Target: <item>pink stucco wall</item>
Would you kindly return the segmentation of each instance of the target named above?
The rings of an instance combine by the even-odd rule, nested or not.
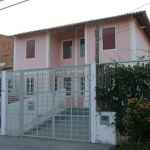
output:
[[[144,59],[149,59],[148,56],[149,55],[148,51],[150,51],[150,42],[146,35],[145,34],[142,28],[140,28],[139,23],[138,25],[137,21],[135,21],[136,26],[135,30],[136,28],[136,45],[137,49],[136,53],[137,57],[142,57],[143,56],[146,58]]]
[[[80,39],[83,38],[84,38],[84,28],[80,28],[75,31],[75,28],[71,28],[73,29],[68,29],[60,31],[52,31],[50,34],[50,67],[58,67],[67,66],[80,65],[84,64],[84,58],[80,57]],[[68,59],[63,59],[63,41],[69,41],[67,40],[72,40],[72,58]],[[77,54],[75,57],[75,42],[77,42]],[[75,60],[76,58],[76,62],[75,64]]]
[[[50,31],[50,50],[49,48],[50,54],[50,67],[56,67],[69,66],[80,65],[85,64],[85,58],[80,58],[80,39],[83,38],[87,39],[87,53],[87,64],[95,63],[95,36],[94,32],[96,27],[96,24],[99,23],[100,26],[99,31],[100,36],[99,57],[100,57],[99,61],[100,63],[111,62],[112,60],[119,61],[128,61],[132,60],[133,55],[132,54],[132,49],[133,39],[131,38],[132,30],[130,30],[131,26],[131,17],[124,17],[120,18],[117,18],[102,24],[100,22],[91,22],[87,23],[86,28],[82,26],[80,27],[65,28],[63,31],[59,29],[55,31]],[[35,32],[37,33],[17,36],[16,43],[16,51],[15,70],[31,69],[40,68],[46,68],[46,32]],[[108,50],[103,50],[102,33],[102,29],[107,27],[115,27],[116,36],[115,37],[115,42],[116,48]],[[140,49],[149,50],[150,48],[150,43],[140,27],[135,28],[136,36],[136,40],[135,38],[137,48],[136,53],[140,56],[146,54]],[[26,41],[31,39],[35,39],[35,58],[26,59]],[[72,58],[68,59],[63,59],[63,42],[68,40],[72,40]],[[137,22],[135,22],[135,26],[139,26]]]
[[[108,27],[115,27],[116,36],[115,37],[115,42],[116,48],[114,49],[107,50],[103,50],[103,45],[102,38],[99,42],[99,57],[100,57],[99,61],[100,63],[109,62],[113,60],[120,61],[126,61],[131,60],[131,54],[129,50],[130,50],[131,41],[130,36],[130,30],[128,30],[130,27],[130,22],[129,18],[125,17],[121,19],[116,19],[114,20],[101,25],[100,23],[99,33],[100,37],[100,39],[103,35],[102,34],[102,29]],[[93,63],[95,63],[95,37],[94,32],[96,28],[96,23],[89,23],[87,26],[87,46],[88,64]],[[128,31],[123,32],[121,32],[125,30],[126,30]]]
[[[41,34],[33,34],[21,36],[17,36],[16,41],[16,53],[15,66],[15,70],[24,70],[28,69],[45,68],[46,66],[46,33],[44,32],[39,33]],[[34,39],[35,39],[35,58],[26,59],[26,41],[30,40]]]
[[[59,66],[60,52],[59,53],[60,49],[60,35],[59,31],[54,31],[56,32],[51,32],[50,35],[50,67],[58,67]]]

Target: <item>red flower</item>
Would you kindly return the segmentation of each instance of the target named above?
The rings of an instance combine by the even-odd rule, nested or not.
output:
[[[150,122],[150,117],[147,117],[147,121]]]
[[[132,111],[136,114],[137,114],[137,111],[135,110]]]
[[[140,108],[143,109],[145,108],[143,104],[140,104]]]

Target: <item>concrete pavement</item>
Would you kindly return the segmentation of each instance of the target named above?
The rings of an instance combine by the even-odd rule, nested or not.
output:
[[[0,136],[0,150],[110,150],[112,146],[113,145],[101,144],[94,144],[81,142],[67,141],[55,140],[39,138],[23,137],[16,137],[4,136]]]

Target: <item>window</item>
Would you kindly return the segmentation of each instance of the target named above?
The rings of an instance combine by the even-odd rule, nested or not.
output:
[[[8,61],[9,55],[4,55],[4,60],[6,61],[7,59]]]
[[[30,40],[26,42],[26,58],[34,58],[35,56],[35,40]]]
[[[66,95],[71,95],[71,78],[64,78],[64,87],[66,90]]]
[[[26,95],[33,95],[34,93],[34,78],[26,78]]]
[[[104,28],[103,31],[103,50],[114,49],[115,49],[115,27],[111,27],[109,28]]]
[[[81,95],[84,95],[85,91],[85,77],[81,77],[81,87],[80,85],[81,89],[80,87],[81,93]]]
[[[2,79],[0,77],[0,97],[1,95],[2,90],[1,92],[2,89]],[[1,104],[1,100],[0,103]],[[0,106],[1,106],[2,105],[0,105]]]
[[[55,77],[55,91],[57,91],[57,89],[58,77]]]
[[[63,44],[63,59],[68,59],[72,58],[72,41],[64,41]]]
[[[8,49],[9,47],[9,43],[4,43],[4,48]]]
[[[85,39],[80,39],[80,57],[85,57]]]

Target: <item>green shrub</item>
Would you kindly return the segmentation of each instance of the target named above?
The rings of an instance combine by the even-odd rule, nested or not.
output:
[[[148,100],[144,99],[140,99],[132,98],[133,99],[129,99],[127,105],[126,113],[122,120],[126,130],[127,135],[128,135],[134,138],[141,138],[143,135],[148,136],[150,133],[150,102]]]

